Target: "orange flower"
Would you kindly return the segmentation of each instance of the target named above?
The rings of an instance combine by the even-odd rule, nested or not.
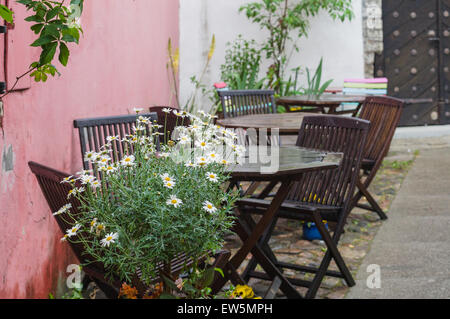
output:
[[[123,283],[119,293],[119,298],[123,296],[126,299],[137,299],[138,292],[136,288],[130,286],[125,283]]]
[[[155,285],[154,290],[144,295],[143,299],[158,299],[163,292],[163,288],[164,288],[162,281],[161,283]]]

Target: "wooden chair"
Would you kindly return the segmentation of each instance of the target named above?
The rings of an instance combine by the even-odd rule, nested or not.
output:
[[[74,218],[83,212],[79,211],[80,204],[78,200],[73,197],[67,200],[67,195],[72,186],[66,183],[61,183],[62,180],[70,175],[53,169],[34,162],[29,162],[29,166],[31,170],[35,175],[42,191],[52,212],[56,212],[63,206],[67,204],[72,204],[71,213]],[[122,283],[116,276],[112,278],[106,275],[105,269],[103,265],[99,263],[92,263],[92,258],[86,254],[85,250],[82,244],[69,242],[69,244],[81,264],[86,263],[83,269],[87,277],[84,287],[87,287],[89,280],[95,282],[108,298],[116,299]],[[178,274],[193,263],[193,259],[189,257],[187,253],[182,253],[171,261],[171,270],[174,275]],[[72,227],[74,221],[67,214],[54,216],[63,234]],[[215,260],[212,267],[223,268],[230,257],[230,252],[224,250],[215,254]],[[132,283],[142,295],[146,288],[139,279],[140,274],[138,272]],[[157,271],[158,275],[164,269],[164,265],[160,263]],[[159,275],[153,281],[154,283],[161,282]],[[204,255],[204,260],[209,254],[210,253]],[[219,275],[216,274],[216,280]]]
[[[156,113],[158,118],[158,124],[162,126],[160,132],[164,134],[164,127],[169,135],[169,139],[176,126],[190,126],[190,119],[187,117],[181,119],[172,112],[170,113],[165,113],[163,110],[167,108],[174,110],[181,111],[177,108],[166,106],[153,106],[148,109],[152,113]]]
[[[287,199],[282,205],[273,222],[259,243],[271,258],[273,263],[282,270],[286,268],[316,274],[311,282],[294,278],[289,278],[293,285],[308,287],[306,298],[314,298],[325,275],[344,278],[348,286],[353,286],[355,282],[342,257],[338,250],[337,245],[343,230],[353,196],[358,175],[358,168],[361,164],[362,155],[370,122],[364,120],[347,117],[322,115],[305,117],[300,130],[297,145],[302,147],[333,152],[343,152],[343,159],[338,169],[306,173],[292,188]],[[305,221],[311,221],[315,223],[328,249],[319,267],[302,266],[278,261],[274,253],[268,245],[278,218],[282,218]],[[260,214],[270,205],[270,201],[261,199],[246,199],[238,202],[240,213],[251,229],[256,224],[251,215]],[[264,273],[255,271],[257,263],[252,258],[242,275],[247,281],[252,277],[263,279],[268,279]],[[325,220],[336,223],[332,237],[322,221]],[[334,259],[340,271],[328,270],[329,264]],[[268,194],[268,190],[262,193]]]
[[[223,113],[223,117],[226,118],[235,117],[245,115],[258,114],[277,113],[277,109],[273,90],[217,90],[221,102]]]
[[[121,140],[127,135],[133,133],[133,128],[136,124],[137,119],[141,116],[148,118],[153,122],[157,122],[158,118],[156,113],[150,113],[148,114],[130,115],[80,119],[74,121],[74,127],[78,129],[79,133],[81,151],[82,159],[84,159],[85,153],[89,151],[99,152],[102,146],[106,144],[108,136],[120,136]],[[120,160],[126,152],[125,148],[129,146],[119,140],[113,142],[114,146],[114,152],[111,154],[114,161]],[[93,169],[88,161],[83,160],[83,166],[85,170]]]
[[[367,120],[371,123],[363,156],[362,165],[362,173],[356,184],[358,190],[353,200],[351,208],[357,207],[371,211],[376,212],[382,220],[388,219],[386,215],[370,193],[368,188],[373,180],[382,164],[384,159],[388,152],[396,129],[399,123],[404,104],[401,100],[390,97],[367,97],[358,116],[361,119]],[[367,199],[369,205],[361,204],[358,203],[363,196]]]

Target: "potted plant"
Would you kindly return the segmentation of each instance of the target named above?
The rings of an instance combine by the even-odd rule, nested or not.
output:
[[[183,117],[189,117],[191,125],[177,127],[172,138],[158,148],[158,142],[161,127],[141,115],[134,128],[134,132],[122,139],[118,136],[110,136],[101,152],[87,152],[84,158],[93,164],[93,171],[83,171],[62,182],[69,183],[74,187],[67,196],[74,196],[79,200],[81,215],[73,216],[75,223],[62,239],[82,244],[91,262],[101,263],[111,278],[118,278],[125,283],[122,290],[133,295],[133,289],[139,290],[139,296],[151,296],[206,297],[211,292],[205,287],[216,270],[199,269],[199,262],[206,252],[221,250],[225,236],[233,224],[232,208],[238,197],[237,192],[227,191],[223,186],[229,179],[228,166],[237,162],[242,155],[243,148],[236,144],[236,137],[233,132],[211,124],[213,117],[204,113],[193,115],[185,112],[173,111],[180,119],[179,123],[183,123]],[[194,262],[183,269],[181,278],[170,269],[171,260],[183,253],[188,254]],[[120,142],[123,146],[123,158],[114,162],[113,155]],[[66,206],[56,213],[71,215],[71,207]],[[158,286],[150,286],[159,274],[163,280]],[[151,291],[142,291],[143,287],[152,287]],[[173,110],[165,109],[166,115]],[[163,271],[157,267],[164,264]]]

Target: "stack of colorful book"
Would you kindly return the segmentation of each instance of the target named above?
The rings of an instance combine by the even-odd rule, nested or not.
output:
[[[343,94],[354,95],[387,95],[388,82],[388,78],[375,78],[371,79],[345,79],[344,81]]]

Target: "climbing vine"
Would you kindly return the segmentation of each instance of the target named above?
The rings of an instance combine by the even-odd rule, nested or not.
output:
[[[38,0],[18,0],[17,2],[25,6],[32,13],[24,19],[32,24],[30,28],[38,38],[29,46],[33,47],[37,47],[41,49],[39,60],[31,63],[28,69],[22,74],[16,77],[16,81],[13,85],[0,99],[13,91],[18,82],[24,77],[29,75],[37,82],[46,82],[49,76],[54,76],[60,73],[53,63],[57,59],[62,66],[67,66],[70,55],[69,44],[79,44],[80,35],[83,32],[79,22],[83,9],[84,0],[71,0],[70,2],[65,0],[56,1]],[[8,23],[13,23],[14,13],[6,6],[0,4],[0,16]]]

